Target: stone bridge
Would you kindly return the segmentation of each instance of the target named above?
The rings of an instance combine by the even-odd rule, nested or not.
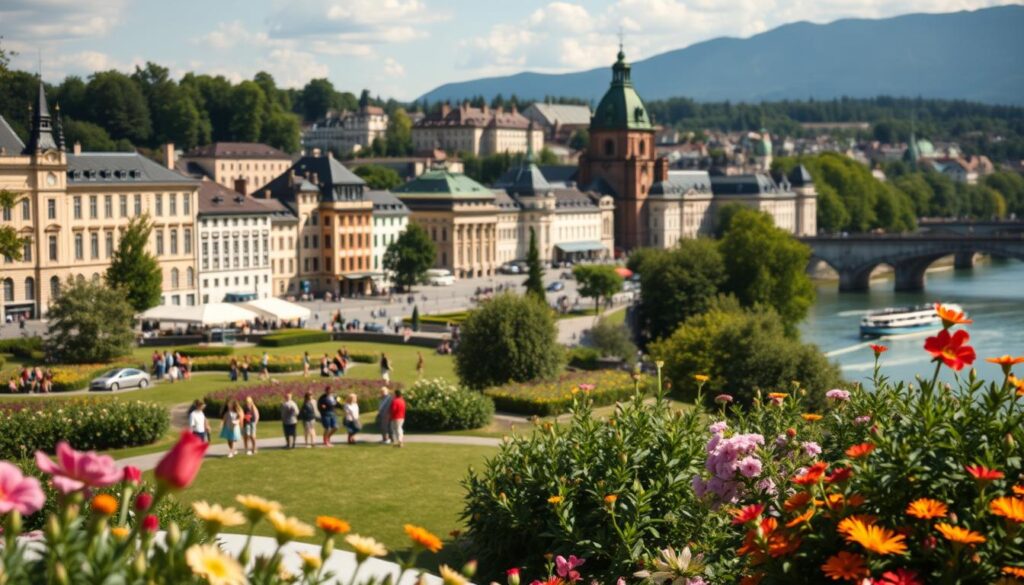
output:
[[[887,264],[893,268],[895,276],[895,290],[900,291],[915,291],[924,289],[926,269],[937,260],[950,255],[956,256],[956,268],[972,267],[974,254],[978,253],[1024,260],[1024,233],[993,235],[961,234],[940,234],[823,236],[801,238],[812,250],[812,260],[822,260],[839,273],[839,290],[843,292],[868,291],[871,273],[878,265]]]
[[[977,235],[981,236],[996,235],[1008,235],[1024,233],[1024,221],[1017,219],[991,220],[959,220],[937,219],[921,219],[918,223],[919,233],[933,235],[951,234],[956,235]]]

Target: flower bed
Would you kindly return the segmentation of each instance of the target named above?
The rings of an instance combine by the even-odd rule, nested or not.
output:
[[[479,393],[462,388],[455,384],[441,378],[418,380],[404,395],[407,405],[407,416],[406,429],[415,431],[432,432],[475,429],[489,424],[493,416],[494,406],[492,401]]]
[[[251,395],[259,410],[261,420],[280,420],[280,408],[287,392],[291,392],[296,403],[301,405],[304,394],[308,391],[313,393],[314,399],[318,399],[323,392],[325,387],[330,386],[334,388],[336,396],[341,400],[350,393],[356,393],[361,412],[376,411],[379,401],[381,382],[376,380],[359,380],[347,378],[336,379],[300,380],[229,388],[208,394],[204,398],[207,416],[220,419],[225,403],[233,397],[241,402],[247,397]],[[392,387],[401,388],[401,385],[392,383]]]
[[[262,353],[241,353],[231,356],[213,356],[197,357],[191,360],[192,366],[192,371],[229,371],[233,360],[240,366],[244,359],[248,359],[250,375],[260,372]],[[268,371],[272,373],[284,373],[302,370],[302,354],[293,355],[268,355]],[[311,354],[311,369],[318,361]]]
[[[51,367],[47,366],[40,366],[43,371],[52,373],[52,392],[57,393],[85,389],[93,379],[110,370],[125,367],[138,368],[148,372],[148,368],[140,364],[120,363],[122,364],[90,364],[64,365]],[[13,377],[20,380],[21,367],[9,367],[0,372],[0,393],[8,393],[7,384],[9,378]]]
[[[51,451],[59,440],[65,440],[78,448],[103,450],[149,444],[162,437],[169,427],[168,412],[163,406],[137,401],[112,401],[89,399],[78,399],[48,402],[38,398],[21,402],[0,402],[0,458],[20,458],[29,456],[36,450]]]
[[[523,414],[546,416],[567,412],[572,405],[574,393],[582,387],[587,388],[594,405],[598,406],[611,404],[632,396],[634,389],[634,382],[630,374],[619,371],[594,371],[592,372],[567,372],[560,374],[556,380],[513,384],[487,389],[483,393],[493,400],[496,408],[500,411]]]
[[[325,331],[321,331],[306,329],[289,329],[267,334],[260,338],[259,345],[271,347],[277,347],[326,342],[331,340],[331,333]]]

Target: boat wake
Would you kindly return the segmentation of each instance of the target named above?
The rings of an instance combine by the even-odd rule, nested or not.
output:
[[[825,352],[824,355],[829,358],[849,353],[866,348],[873,343],[885,341],[895,341],[922,337],[935,334],[935,331],[916,331],[900,334],[894,334],[881,336],[875,339],[858,343],[853,345]]]

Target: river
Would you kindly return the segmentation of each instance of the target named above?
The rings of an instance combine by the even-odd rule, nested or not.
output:
[[[852,381],[863,381],[872,375],[873,355],[867,344],[874,342],[859,338],[858,327],[860,318],[868,311],[891,306],[899,306],[940,301],[960,304],[975,322],[967,328],[978,356],[975,366],[981,376],[991,380],[1003,377],[999,367],[985,362],[983,358],[1007,354],[1024,355],[1024,262],[1008,260],[981,261],[971,270],[946,270],[929,272],[923,293],[894,293],[892,279],[880,279],[872,282],[870,293],[839,293],[836,282],[818,284],[816,301],[801,328],[803,340],[817,345],[842,367],[844,377]],[[883,373],[893,379],[912,381],[916,373],[929,378],[934,368],[927,353],[923,349],[924,338],[935,332],[923,333],[884,339],[879,342],[891,349],[883,355]],[[947,369],[943,378],[953,380]]]

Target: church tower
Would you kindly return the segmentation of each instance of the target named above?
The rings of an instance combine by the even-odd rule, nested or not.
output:
[[[583,188],[611,195],[615,201],[615,246],[623,251],[649,244],[646,200],[652,183],[667,179],[667,160],[658,161],[655,153],[654,128],[647,111],[630,78],[631,68],[620,45],[617,62],[612,66],[612,81],[591,118],[589,147],[579,160],[579,185]]]

